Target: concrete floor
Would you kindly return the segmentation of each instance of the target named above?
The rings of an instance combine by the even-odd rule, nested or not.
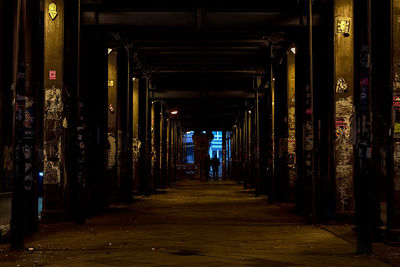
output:
[[[111,206],[106,213],[90,219],[87,224],[79,226],[69,223],[42,225],[39,232],[27,240],[27,251],[21,253],[9,252],[4,245],[0,247],[0,266],[391,266],[384,263],[399,257],[396,253],[370,256],[355,256],[354,236],[347,225],[329,229],[304,225],[303,219],[289,212],[291,207],[287,205],[268,205],[265,198],[256,198],[251,190],[246,190],[232,182],[209,182],[185,181],[150,197],[137,197],[132,205]]]

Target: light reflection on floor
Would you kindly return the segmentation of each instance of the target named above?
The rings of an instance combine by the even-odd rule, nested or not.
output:
[[[39,197],[38,200],[38,214],[39,220],[41,219],[42,205],[42,197]]]

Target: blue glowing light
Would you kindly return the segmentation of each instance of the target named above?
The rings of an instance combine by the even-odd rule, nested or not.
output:
[[[43,172],[39,172],[39,176],[42,177],[44,176],[44,173]]]

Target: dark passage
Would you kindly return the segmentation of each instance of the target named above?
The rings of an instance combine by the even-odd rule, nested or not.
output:
[[[397,246],[400,239],[400,0],[309,0],[249,1],[71,0],[9,0],[0,2],[0,240],[5,244],[0,256],[0,262],[42,264],[96,265],[169,264],[282,266],[289,265],[368,265],[398,262]]]

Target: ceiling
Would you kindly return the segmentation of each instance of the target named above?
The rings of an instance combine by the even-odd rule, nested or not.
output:
[[[253,8],[244,7],[231,1],[203,1],[195,3],[187,1],[182,4],[177,1],[138,1],[104,0],[102,1],[84,1],[82,22],[85,26],[105,30],[116,37],[117,42],[111,40],[110,45],[128,44],[133,52],[134,60],[137,64],[136,70],[145,73],[151,80],[151,96],[153,100],[164,100],[169,107],[178,107],[180,111],[180,120],[185,130],[202,129],[230,129],[234,123],[239,110],[243,109],[246,102],[253,103],[255,95],[255,77],[265,74],[271,63],[271,45],[275,54],[280,49],[286,50],[293,42],[293,33],[304,27],[304,1],[296,0],[264,1],[262,6],[256,1],[250,0],[246,1],[247,7],[253,4]]]

